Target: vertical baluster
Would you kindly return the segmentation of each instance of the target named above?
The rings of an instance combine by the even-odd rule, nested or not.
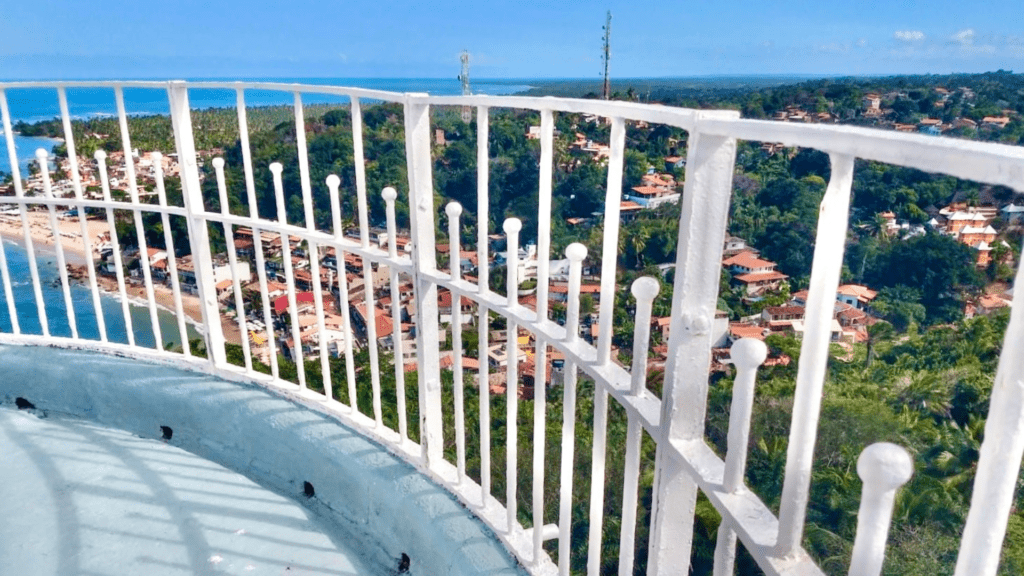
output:
[[[458,480],[461,484],[465,474],[465,426],[464,403],[462,320],[461,306],[462,293],[451,290],[452,319],[451,326],[452,331],[453,373],[455,433],[456,437],[456,456]],[[451,202],[445,207],[448,218],[449,252],[450,258],[449,269],[452,281],[461,279],[460,216],[463,208],[456,202]]]
[[[344,349],[346,364],[346,374],[350,403],[353,410],[357,411],[356,398],[356,384],[352,341],[353,335],[350,316],[350,301],[344,263],[344,253],[341,247],[341,241],[343,234],[339,196],[340,177],[332,174],[325,179],[329,189],[335,240],[337,279],[341,303],[340,308],[345,336]]]
[[[627,430],[622,513],[620,536],[619,576],[628,576],[632,574],[635,557],[635,535],[638,495],[641,435],[642,429],[638,419],[634,413],[627,411]],[[655,278],[641,277],[634,281],[631,287],[631,291],[636,300],[636,306],[631,375],[631,395],[636,396],[641,395],[646,389],[647,362],[650,334],[651,311],[654,300],[660,290],[660,284]]]
[[[321,382],[324,389],[324,393],[327,398],[333,399],[333,386],[329,361],[329,352],[327,348],[325,315],[322,292],[322,285],[320,275],[320,253],[319,244],[311,240],[308,240],[312,287],[314,294],[314,307],[317,318],[317,325],[319,337],[319,353],[321,368]]]
[[[511,533],[516,523],[517,513],[517,488],[518,392],[518,325],[510,317],[507,321],[506,352],[506,425],[507,429],[506,462],[506,491],[507,531]],[[523,224],[516,218],[505,219],[503,227],[507,237],[507,279],[506,284],[507,306],[510,310],[518,305],[518,236]]]
[[[1024,337],[1024,297],[1018,289],[1015,294],[992,389],[987,418],[974,481],[970,507],[964,528],[955,571],[955,576],[991,576],[996,574],[1010,515],[1015,502],[1024,446],[1024,422],[1020,416],[1024,411],[1024,354],[1020,353]],[[1024,286],[1024,266],[1018,266],[1013,286]]]
[[[115,86],[115,96],[124,154],[124,160],[126,168],[126,174],[133,211],[139,251],[152,328],[156,349],[161,351],[164,349],[151,274],[150,261],[137,185],[133,156],[130,140],[122,90],[121,86]]]
[[[376,328],[376,315],[373,294],[372,264],[365,258],[361,258],[362,262],[364,286],[364,301],[366,313],[365,323],[371,368],[371,384],[373,395],[373,407],[375,423],[378,427],[382,425],[382,409],[380,403],[380,376],[379,355]],[[359,98],[351,98],[352,111],[353,145],[357,194],[357,206],[360,234],[360,245],[365,250],[369,248],[369,232],[367,196],[365,178],[365,162],[362,137],[362,119]],[[353,397],[353,408],[358,410],[355,400]],[[390,242],[395,242],[395,238],[390,238]],[[417,332],[421,327],[417,326]]]
[[[19,211],[26,252],[41,331],[44,336],[49,336],[49,326],[42,293],[34,247],[30,232],[30,227],[27,212],[27,206],[23,203],[19,203]],[[20,201],[25,199],[23,186],[20,177],[20,169],[16,151],[7,98],[4,90],[0,88],[0,116],[2,116],[3,126],[16,198]],[[15,311],[11,316],[13,325],[17,326],[18,318]],[[13,307],[13,296],[8,294],[9,309]]]
[[[304,211],[305,228],[311,232],[316,229],[309,171],[308,152],[305,129],[304,111],[300,92],[294,92],[294,110],[296,126],[296,141],[300,173],[300,181]],[[315,242],[309,241],[307,245],[309,249],[312,285],[320,344],[320,354],[322,382],[326,395],[330,398],[332,387],[328,354],[325,342],[326,332],[319,272],[319,248]]]
[[[743,338],[732,345],[730,352],[731,362],[738,371],[734,382],[729,422],[727,451],[723,476],[723,487],[726,492],[735,493],[743,488],[753,401],[754,400],[757,368],[766,360],[768,351],[764,342],[751,338]],[[728,576],[734,573],[736,538],[735,528],[728,517],[724,517],[719,527],[714,558],[714,576]]]
[[[489,265],[488,248],[489,218],[488,214],[489,202],[489,155],[488,151],[489,111],[488,107],[480,106],[477,110],[477,221],[478,291],[483,294],[489,291]],[[489,357],[489,326],[490,316],[488,308],[482,302],[478,307],[478,349],[479,371],[478,375],[479,397],[481,471],[481,505],[486,505],[487,500],[491,495],[491,467]]]
[[[22,198],[22,184],[20,180],[20,171],[13,136],[5,92],[0,88],[0,115],[8,152],[8,158],[17,198]],[[1,239],[0,242],[0,273],[2,277],[7,305],[13,334],[21,334],[20,324],[13,294],[10,276],[6,256],[6,250]]]
[[[294,110],[296,126],[296,139],[304,213],[305,227],[311,231],[315,230],[314,210],[312,196],[308,160],[308,151],[306,139],[304,111],[300,92],[294,92]],[[309,241],[307,245],[309,249],[311,277],[313,283],[312,287],[314,294],[314,305],[317,317],[317,324],[320,341],[319,350],[321,365],[322,382],[326,396],[331,397],[331,379],[328,354],[326,345],[324,341],[326,332],[319,272],[319,248],[315,242]]]
[[[547,342],[536,334],[534,377],[533,482],[532,491],[533,523],[533,563],[539,563],[542,553],[544,514],[544,471],[546,438]],[[537,261],[537,317],[539,322],[547,320],[548,310],[549,274],[553,148],[553,115],[551,110],[541,110],[541,151],[539,181],[538,238]]]
[[[806,331],[802,341],[786,467],[779,516],[779,531],[776,552],[779,556],[789,556],[799,547],[802,539],[822,392],[830,342],[835,296],[839,282],[847,228],[854,162],[851,156],[831,155],[831,178],[821,205],[818,222],[806,312]]]
[[[263,317],[267,337],[268,353],[272,376],[276,379],[279,375],[276,340],[268,288],[262,239],[262,230],[255,225],[259,218],[258,211],[258,203],[255,190],[254,177],[249,140],[246,107],[244,97],[244,89],[240,87],[236,91],[236,107],[238,119],[240,144],[242,152],[248,203],[250,215],[253,222],[252,228],[255,258],[258,280],[260,288]]]
[[[659,436],[654,439],[657,443],[648,562],[649,574],[667,574],[689,565],[697,491],[697,483],[665,447],[671,439],[703,438],[708,384],[707,376],[711,361],[712,329],[718,293],[721,264],[720,255],[725,236],[732,185],[736,143],[734,138],[704,134],[699,129],[703,118],[737,118],[737,112],[701,111],[688,141],[687,173],[679,226],[668,357],[666,364]]]
[[[127,339],[130,346],[134,346],[135,342],[133,324],[123,271],[123,264],[119,242],[117,234],[113,208],[108,205],[105,209],[109,231],[112,253],[114,260],[115,271],[122,310],[125,321]],[[100,177],[104,203],[112,202],[109,180],[105,162],[107,156],[105,151],[97,150],[94,155],[97,162],[97,169]]]
[[[409,199],[413,254],[413,279],[417,310],[417,368],[419,391],[421,452],[427,466],[438,472],[444,461],[443,417],[441,391],[438,335],[439,330],[437,292],[437,286],[425,274],[436,272],[436,252],[434,190],[432,178],[433,162],[431,158],[430,108],[425,94],[408,94],[404,108],[405,118],[406,156],[410,187]]]
[[[189,343],[185,315],[182,300],[176,260],[176,254],[169,216],[167,212],[162,212],[162,221],[168,264],[168,271],[170,278],[175,309],[175,313],[182,345],[183,354],[187,357],[191,356],[191,351]],[[162,153],[153,151],[150,156],[154,166],[156,186],[158,194],[158,201],[161,208],[167,208],[167,201],[162,162]]]
[[[226,356],[223,333],[213,277],[212,257],[209,239],[208,222],[204,215],[205,209],[199,175],[191,121],[187,84],[181,80],[167,83],[172,125],[181,173],[182,191],[187,218],[197,285],[206,333],[207,353],[211,365],[216,368],[226,366]]]
[[[56,207],[51,203],[48,207],[50,227],[54,238],[54,245],[59,276],[61,283],[71,337],[75,339],[79,338],[67,270],[61,235],[56,215]],[[48,165],[48,152],[41,148],[36,151],[36,155],[43,181],[44,196],[48,200],[54,199]]]
[[[252,372],[252,361],[247,328],[245,307],[240,284],[237,274],[237,259],[233,228],[230,223],[224,223],[224,229],[227,253],[229,260],[230,272],[236,309],[236,315],[243,351],[244,365],[247,372]],[[230,215],[228,198],[224,170],[224,159],[219,157],[212,160],[212,164],[215,170],[216,179],[221,207],[221,213],[226,216]]]
[[[99,337],[101,341],[106,342],[107,338],[105,322],[95,271],[95,264],[85,207],[80,204],[84,199],[74,138],[67,101],[65,88],[61,85],[58,89],[59,105],[73,185],[79,219],[83,245],[84,257]]]
[[[610,148],[611,154],[609,159],[603,230],[601,285],[599,309],[599,330],[597,346],[598,364],[607,364],[610,360],[614,308],[616,267],[618,251],[619,215],[621,205],[625,132],[624,119],[615,116],[612,120]]]
[[[849,576],[877,576],[881,573],[889,529],[897,490],[911,478],[913,471],[913,460],[905,449],[895,444],[880,442],[868,446],[858,458],[857,471],[863,482],[862,495],[858,515],[858,524],[849,572]]]
[[[371,367],[371,383],[373,399],[373,410],[376,426],[382,426],[382,409],[380,399],[380,371],[376,324],[376,307],[374,303],[372,264],[367,258],[361,256],[364,286],[365,327]],[[358,206],[361,247],[365,250],[369,248],[368,207],[364,183],[363,187],[357,186],[357,202]],[[394,244],[397,238],[389,238],[389,243]],[[356,113],[353,109],[353,120],[355,123]],[[361,161],[361,157],[357,157],[357,166]],[[358,410],[353,397],[353,407]],[[357,182],[359,171],[357,167]]]
[[[560,471],[559,545],[558,553],[559,571],[560,576],[569,576],[571,550],[572,496],[574,464],[576,401],[577,367],[571,359],[567,358],[565,369],[561,455]],[[574,344],[578,339],[580,313],[579,294],[581,281],[582,263],[587,255],[587,248],[579,243],[573,243],[566,248],[565,253],[570,262],[569,281],[567,293],[566,333],[566,344]]]
[[[587,572],[589,576],[597,576],[600,572],[603,529],[603,514],[605,481],[607,414],[608,408],[608,392],[602,384],[595,385],[592,463],[589,517],[588,551],[587,558]]]
[[[304,111],[300,92],[294,92],[294,111],[296,127],[296,142],[300,175],[300,182],[304,211],[305,227],[309,230],[315,230],[314,213],[309,172],[308,157],[305,128]]]
[[[292,336],[292,358],[296,365],[300,387],[306,388],[306,382],[302,349],[301,334],[298,318],[293,269],[291,258],[290,235],[285,232],[280,232],[282,243],[282,258],[285,271],[288,303]],[[272,173],[278,212],[278,220],[280,224],[287,225],[287,214],[285,206],[283,186],[281,174],[284,167],[279,163],[275,162],[268,167]]]
[[[0,273],[2,276],[3,287],[13,334],[21,334],[20,325],[17,315],[17,311],[13,294],[11,281],[6,256],[6,250],[0,238]]]
[[[406,442],[408,435],[404,362],[404,355],[401,326],[401,308],[398,271],[393,265],[389,264],[389,274],[391,299],[392,335],[394,354],[394,365],[396,388],[396,404],[399,420],[399,431],[402,442]],[[391,187],[387,187],[381,192],[386,204],[386,223],[389,240],[388,245],[388,252],[391,262],[397,262],[397,228],[395,210],[395,201],[397,197],[397,191]]]

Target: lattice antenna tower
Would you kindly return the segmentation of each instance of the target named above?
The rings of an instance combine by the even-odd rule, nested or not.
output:
[[[602,97],[607,101],[610,97],[610,83],[609,74],[610,52],[610,45],[611,25],[612,15],[609,9],[606,18],[606,23],[603,28],[604,32],[603,43],[602,58],[604,66],[604,77]]]
[[[461,73],[458,79],[461,81],[462,93],[465,96],[469,96],[471,93],[469,81],[469,53],[467,50],[463,50],[461,54]],[[465,106],[462,108],[461,117],[464,123],[469,123],[472,119],[472,111],[469,106]]]

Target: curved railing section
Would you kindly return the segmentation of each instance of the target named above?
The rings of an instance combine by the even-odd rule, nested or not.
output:
[[[597,575],[602,566],[606,457],[610,450],[624,450],[618,574],[632,574],[637,555],[647,554],[648,574],[684,574],[689,566],[695,501],[700,490],[722,516],[714,559],[715,575],[732,574],[739,541],[768,575],[821,573],[801,547],[828,349],[833,302],[840,277],[855,158],[871,159],[1024,190],[1024,151],[1018,148],[845,127],[785,124],[741,119],[732,111],[703,111],[630,103],[550,98],[461,96],[439,97],[336,87],[262,83],[68,82],[0,84],[0,111],[14,175],[15,203],[22,224],[41,336],[21,332],[5,250],[0,247],[0,270],[13,331],[3,341],[90,347],[172,361],[270,386],[308,399],[394,451],[460,498],[534,574],[569,574],[572,553],[574,467],[579,375],[594,381],[586,572]],[[713,325],[738,138],[820,149],[831,157],[831,176],[820,211],[780,508],[777,516],[743,483],[757,370],[767,355],[762,342],[742,340],[733,345],[731,361],[736,370],[725,458],[718,456],[703,439]],[[625,368],[611,358],[616,280],[626,122],[663,123],[689,132],[666,369],[661,398],[647,388],[646,361]],[[579,338],[581,273],[588,249],[570,244],[565,324],[554,321],[549,309],[554,115],[581,112],[608,118],[611,128],[601,261],[597,340],[592,345]],[[956,573],[973,576],[995,573],[1024,444],[1022,359],[1012,352],[1024,343],[1024,302],[1014,306],[995,383],[974,492]],[[525,109],[540,112],[536,307],[519,302],[518,253],[521,224],[516,218],[504,221],[508,258],[504,297],[491,290],[488,247],[490,229],[488,122],[491,108]],[[187,341],[180,272],[171,219],[185,219],[208,359],[195,358],[187,344],[179,351],[164,350],[150,266],[141,267],[155,350],[136,345],[115,219],[116,211],[129,211],[142,258],[148,254],[143,215],[159,214],[168,254],[168,274],[181,341]],[[505,320],[507,342],[516,342],[521,331],[533,337],[537,381],[544,382],[548,353],[565,356],[556,510],[545,510],[545,472],[556,465],[546,450],[533,450],[529,465],[517,462],[520,418],[518,345],[507,348],[504,430],[493,427],[487,356],[492,314]],[[478,191],[475,212],[477,278],[463,277],[460,268],[464,207],[451,202],[442,209],[447,222],[436,222],[430,123],[432,106],[476,108]],[[373,100],[403,105],[408,183],[410,217],[411,251],[397,250],[396,189],[385,188],[387,250],[371,243],[361,106]],[[51,337],[27,214],[30,207],[48,210],[51,229],[58,230],[57,209],[77,209],[88,267],[86,279],[97,323],[98,341],[81,338],[60,241],[54,246],[71,337]],[[39,156],[43,194],[30,196],[22,189],[6,93],[25,88],[56,88],[72,177],[71,197],[55,196],[45,154]],[[206,209],[189,106],[189,90],[235,90],[245,192],[249,214],[231,213],[223,158],[212,159],[220,211]],[[85,198],[67,101],[67,88],[111,88],[122,135],[128,193],[123,201],[112,198],[105,153],[95,154],[103,198]],[[331,230],[316,228],[303,105],[308,93],[348,97],[355,164],[355,189],[343,190],[338,176],[327,177]],[[879,575],[896,490],[911,477],[911,460],[901,447],[880,443],[865,450],[857,466],[864,485],[850,574]],[[123,97],[125,87],[167,90],[183,199],[182,205],[168,204],[160,154],[153,153],[156,204],[141,201]],[[246,89],[293,93],[303,222],[288,222],[281,163],[255,167],[251,153],[245,103]],[[247,298],[236,275],[222,296],[233,303],[243,356],[240,366],[228,362],[209,234],[209,226],[223,227],[230,268],[239,264],[233,234],[250,229],[260,296]],[[86,210],[99,210],[107,221],[128,344],[113,343],[104,324]],[[304,331],[326,332],[324,291],[336,288],[344,342],[337,354],[345,359],[344,381],[333,381],[327,345],[317,350],[322,393],[312,391],[302,341]],[[380,295],[390,299],[394,356],[396,428],[385,426],[380,360],[375,305]],[[479,431],[467,431],[463,301],[475,312],[479,357]],[[649,550],[635,550],[642,433],[656,442]],[[417,439],[411,436],[402,333],[400,299],[405,277],[413,282]],[[659,283],[642,277],[630,287],[636,302],[633,359],[647,358],[651,310]],[[438,290],[451,293],[453,404],[446,417],[443,401]],[[272,311],[265,247],[280,243],[287,313],[276,319]],[[295,265],[308,259],[316,325],[299,325]],[[370,319],[364,325],[370,366],[358,366],[354,360],[353,300],[361,299]],[[270,170],[278,219],[261,217],[254,178],[262,170]],[[607,446],[609,398],[626,412],[626,446]],[[531,446],[548,446],[546,393],[534,397]],[[492,433],[504,434],[505,494],[493,494]],[[259,371],[247,334],[266,329],[270,375]],[[362,294],[352,293],[343,266],[346,255],[362,263]],[[357,373],[370,369],[370,411],[360,411]],[[436,232],[447,225],[450,269],[438,267]],[[337,286],[323,284],[321,254],[334,250]],[[297,385],[283,379],[278,357],[284,345],[294,359]],[[520,513],[519,472],[530,470],[529,515]],[[471,477],[466,462],[469,450],[480,456],[479,477]],[[342,215],[340,198],[355,195],[356,214]],[[380,290],[374,290],[374,267],[388,271]],[[354,236],[342,227],[346,216],[358,220]],[[455,444],[454,457],[445,458],[448,441]],[[467,446],[468,432],[475,432],[479,442]]]

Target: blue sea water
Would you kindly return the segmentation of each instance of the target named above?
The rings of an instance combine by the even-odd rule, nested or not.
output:
[[[21,246],[5,241],[3,245],[12,282],[12,288],[21,332],[25,334],[43,334],[32,287],[27,252]],[[51,335],[67,337],[71,334],[55,256],[36,249],[36,256],[46,313]],[[99,333],[91,293],[87,286],[73,283],[71,287],[72,300],[77,327],[81,338],[99,340]],[[113,342],[128,343],[126,325],[120,301],[113,295],[101,294],[101,303],[108,339]],[[155,348],[155,343],[148,307],[133,302],[129,307],[137,346]],[[175,314],[167,310],[159,309],[159,322],[162,339],[165,344],[181,345],[181,340]],[[0,331],[10,333],[12,329],[7,303],[0,290]],[[188,324],[187,336],[191,339],[202,337],[193,324]]]
[[[396,92],[424,92],[434,95],[448,95],[461,94],[461,83],[456,79],[317,78],[265,78],[241,80],[355,87]],[[60,113],[56,89],[46,88],[8,88],[6,92],[13,124],[20,120],[30,123],[57,117]],[[108,88],[67,88],[69,114],[76,120],[117,114],[113,90]],[[124,89],[125,108],[127,113],[133,115],[169,114],[167,91],[160,89],[136,89]],[[189,93],[190,106],[194,109],[234,107],[237,101],[234,90],[192,89]],[[292,93],[287,92],[246,90],[246,106],[290,105],[293,101]],[[48,139],[43,142],[15,135],[15,147],[24,179],[26,166],[34,157],[35,150],[40,147],[50,150],[56,142]],[[498,95],[515,93],[528,89],[529,85],[475,79],[472,85],[473,94]],[[337,96],[308,94],[303,96],[303,103],[347,103],[347,98]],[[0,138],[0,172],[11,173],[5,138]],[[238,78],[226,79],[196,79],[196,81],[234,81]]]
[[[16,153],[21,177],[26,178],[29,173],[29,165],[35,162],[35,151],[41,148],[50,152],[61,140],[43,137],[29,137],[16,134],[14,137]],[[0,153],[2,157],[0,161],[0,172],[11,173],[9,157],[5,138],[0,138]]]

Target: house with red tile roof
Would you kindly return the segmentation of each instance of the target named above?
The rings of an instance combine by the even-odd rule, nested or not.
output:
[[[866,309],[877,296],[878,292],[865,286],[853,284],[846,284],[838,287],[836,299],[840,302],[845,303],[858,309]]]
[[[776,270],[777,263],[759,258],[756,254],[747,250],[724,259],[723,264],[734,276],[735,281],[745,286],[746,294],[750,296],[760,295],[766,291],[777,289],[788,276]]]
[[[729,341],[730,345],[741,338],[754,338],[760,340],[764,340],[768,330],[764,327],[751,323],[737,322],[729,323]]]

